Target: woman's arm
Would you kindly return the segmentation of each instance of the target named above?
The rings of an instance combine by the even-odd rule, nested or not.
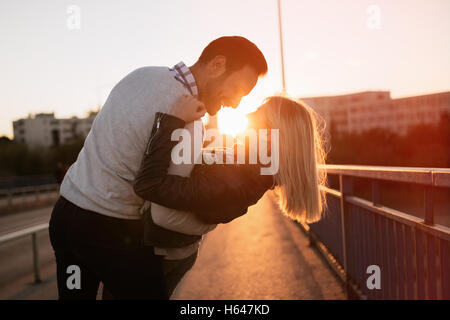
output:
[[[180,233],[191,235],[202,235],[207,233],[213,230],[218,224],[208,224],[204,223],[198,219],[195,215],[189,212],[177,210],[162,206],[156,203],[151,203],[151,213],[153,222],[157,225],[166,229]]]
[[[178,118],[167,114],[157,113],[152,137],[151,138],[134,183],[134,189],[137,195],[146,200],[177,210],[192,211],[202,222],[211,223],[219,223],[228,222],[246,213],[248,206],[255,204],[258,200],[273,183],[266,178],[270,177],[259,175],[259,165],[234,165],[226,164],[220,165],[216,164],[212,165],[201,164],[199,168],[195,168],[195,173],[190,178],[167,174],[171,159],[171,150],[179,142],[171,140],[172,132],[176,129],[184,127],[185,122]]]

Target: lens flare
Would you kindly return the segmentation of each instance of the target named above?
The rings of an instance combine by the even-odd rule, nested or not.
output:
[[[234,137],[245,130],[248,124],[248,120],[245,115],[242,109],[234,109],[230,107],[223,107],[218,113],[218,119],[217,123],[218,125],[218,129],[224,134],[232,135]]]

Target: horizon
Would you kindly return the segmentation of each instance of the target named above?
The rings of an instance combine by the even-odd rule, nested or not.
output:
[[[448,90],[433,92],[427,92],[418,94],[396,97],[391,96],[392,91],[386,90],[378,90],[374,89],[372,90],[355,91],[344,93],[331,93],[322,95],[312,96],[290,97],[296,99],[305,99],[327,97],[336,97],[357,94],[371,92],[389,92],[391,100],[400,99],[414,97],[418,96],[422,96],[446,93],[450,92],[450,89]],[[81,118],[75,114],[67,116],[63,118],[58,118],[56,112],[50,110],[48,111],[41,111],[31,112],[24,116],[10,120],[13,122],[22,119],[26,119],[41,114],[54,114],[55,118],[62,119],[69,119],[75,117]],[[94,112],[99,112],[103,106],[98,106],[98,109],[90,109],[85,111],[84,114],[88,115],[89,113]],[[0,134],[0,136],[7,136]],[[222,108],[228,108],[227,106]]]

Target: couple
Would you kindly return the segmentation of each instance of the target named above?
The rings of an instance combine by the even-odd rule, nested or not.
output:
[[[95,299],[101,281],[109,299],[168,299],[183,276],[194,265],[202,237],[219,223],[226,223],[246,213],[248,207],[254,204],[271,188],[275,191],[281,211],[295,220],[311,222],[320,219],[326,201],[318,186],[325,183],[325,176],[317,170],[317,164],[324,163],[325,156],[316,114],[305,104],[282,97],[269,97],[256,111],[249,115],[249,128],[279,130],[279,143],[275,145],[279,154],[279,169],[271,175],[261,174],[261,169],[267,165],[259,161],[240,164],[171,163],[171,151],[178,142],[171,139],[174,130],[184,128],[194,135],[193,121],[208,113],[213,116],[223,105],[237,107],[241,99],[253,89],[259,77],[267,74],[267,63],[261,51],[250,41],[242,37],[233,36],[216,39],[205,48],[197,62],[189,68],[181,62],[173,67],[144,67],[131,72],[115,86],[95,120],[75,163],[70,167],[61,186],[60,197],[54,207],[49,225],[50,239],[56,256],[59,299]],[[244,144],[241,148],[249,154],[254,145]],[[192,153],[192,160],[208,154]]]

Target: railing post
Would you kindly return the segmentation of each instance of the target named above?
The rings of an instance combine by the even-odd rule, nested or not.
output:
[[[9,188],[7,191],[8,203],[8,208],[11,208],[12,206],[12,192]]]
[[[433,225],[434,223],[434,208],[433,204],[434,200],[434,188],[432,184],[431,186],[427,186],[425,187],[424,196],[425,212],[425,216],[424,223],[428,225]]]
[[[373,180],[372,183],[372,201],[374,206],[379,206],[380,204],[380,189],[379,184],[380,184],[378,180]]]
[[[343,253],[343,267],[345,276],[346,288],[347,295],[348,299],[353,299],[357,296],[353,294],[353,290],[351,286],[348,271],[348,245],[347,236],[348,214],[346,208],[346,196],[353,194],[353,178],[350,176],[346,176],[341,173],[339,175],[339,179],[340,191],[342,195],[340,200],[341,218],[342,243]]]
[[[41,281],[39,265],[39,254],[37,236],[37,232],[33,232],[35,233],[32,233],[32,240],[33,258],[33,262],[35,279],[35,283],[40,283]]]

